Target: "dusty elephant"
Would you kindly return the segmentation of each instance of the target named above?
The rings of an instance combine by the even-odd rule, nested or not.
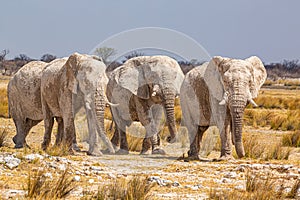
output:
[[[239,159],[245,155],[242,139],[242,125],[244,110],[248,102],[256,106],[253,98],[257,97],[260,88],[263,84],[267,75],[263,64],[258,57],[253,56],[245,60],[233,59],[216,56],[209,62],[195,68],[190,71],[186,75],[180,90],[181,98],[181,105],[184,123],[189,131],[190,149],[188,153],[189,157],[197,159],[200,147],[202,136],[209,126],[215,125],[220,129],[221,143],[221,154],[220,159],[228,159],[232,157],[232,141],[234,144]]]
[[[7,91],[8,95],[9,113],[11,117],[12,117],[16,127],[16,134],[13,138],[13,142],[15,143],[15,148],[21,148],[28,145],[26,143],[26,138],[31,128],[43,120],[42,106],[41,102],[40,91],[40,87],[42,71],[48,63],[40,61],[32,61],[22,67],[11,79],[8,84]]]
[[[165,152],[159,146],[159,127],[163,112],[165,112],[166,120],[170,134],[169,141],[174,143],[177,132],[175,124],[174,109],[175,96],[179,94],[179,90],[184,77],[184,75],[178,63],[172,58],[165,56],[141,56],[127,60],[124,64],[113,71],[110,75],[107,92],[107,96],[110,101],[119,105],[119,106],[111,108],[114,120],[116,123],[116,130],[112,140],[113,143],[118,146],[120,142],[120,150],[124,153],[128,153],[128,145],[126,137],[126,126],[130,126],[133,121],[140,121],[146,130],[146,136],[143,141],[143,147],[141,153],[144,154],[152,147],[152,154],[164,154]]]
[[[57,144],[63,143],[66,144],[70,152],[72,152],[72,142],[75,136],[74,115],[74,111],[73,107],[75,103],[76,95],[82,97],[86,112],[89,132],[89,147],[88,154],[98,156],[102,154],[97,141],[98,135],[107,147],[110,153],[114,153],[114,149],[110,141],[105,134],[104,125],[104,111],[106,103],[108,103],[105,93],[108,79],[105,73],[106,66],[100,59],[93,56],[85,55],[74,53],[66,61],[63,59],[58,59],[47,66],[43,71],[41,81],[41,92],[42,108],[44,117],[45,131],[42,147],[44,150],[49,146],[53,124],[53,118],[57,117],[62,119],[62,125],[63,131],[59,132],[64,134],[58,136]]]

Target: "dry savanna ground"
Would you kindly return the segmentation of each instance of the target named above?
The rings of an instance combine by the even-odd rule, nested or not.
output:
[[[75,153],[75,155],[64,155],[64,151],[58,148],[51,148],[46,152],[42,151],[40,145],[43,138],[43,123],[39,124],[31,130],[27,138],[30,148],[15,149],[11,139],[15,133],[15,129],[12,119],[8,118],[6,88],[8,77],[2,77],[0,83],[0,192],[3,199],[11,198],[16,199],[57,199],[61,198],[74,199],[238,199],[298,199],[300,194],[300,101],[300,91],[297,85],[289,89],[262,89],[256,101],[260,107],[256,108],[248,107],[245,112],[243,138],[246,154],[245,159],[217,162],[213,160],[219,156],[220,142],[217,128],[210,128],[205,134],[203,143],[201,147],[201,161],[189,161],[185,159],[188,148],[187,133],[185,127],[180,127],[181,113],[178,102],[175,109],[179,132],[179,142],[171,145],[164,142],[168,132],[167,127],[162,127],[161,135],[163,140],[162,144],[168,155],[163,156],[155,155],[139,155],[142,139],[135,136],[144,134],[144,130],[138,123],[133,125],[127,130],[130,149],[130,155],[104,155],[100,157],[87,156],[85,150],[89,147],[85,141],[87,137],[87,131],[84,114],[76,117],[76,124],[79,143],[83,151]],[[114,130],[110,130],[110,112],[106,111],[106,128],[110,138]],[[56,130],[54,127],[52,141],[54,141]]]

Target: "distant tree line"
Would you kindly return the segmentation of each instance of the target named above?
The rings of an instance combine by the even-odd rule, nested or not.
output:
[[[55,59],[56,59],[56,56],[49,54],[45,54],[39,59],[35,59],[31,58],[24,54],[20,54],[13,59],[7,60],[6,57],[8,53],[9,55],[9,50],[5,49],[0,54],[0,74],[9,76],[12,75],[18,71],[21,67],[29,62],[36,60],[38,60],[46,62],[50,62]]]
[[[268,79],[273,80],[283,79],[292,78],[300,78],[300,64],[298,60],[293,60],[291,61],[285,60],[281,63],[277,63],[265,64],[265,67],[267,71],[268,77]]]
[[[50,62],[58,57],[54,55],[49,54],[45,54],[39,59],[33,59],[24,54],[20,54],[13,59],[7,61],[6,57],[9,53],[9,49],[5,49],[0,52],[0,74],[9,76],[14,74],[19,69],[24,65],[31,61],[38,60],[46,62]],[[291,61],[285,60],[280,63],[275,63],[265,64],[269,80],[273,80],[293,78],[300,78],[300,65],[299,60],[293,60]],[[107,73],[113,70],[121,65],[127,60],[131,58],[146,55],[143,53],[138,51],[134,51],[124,56],[124,60],[120,61],[110,61],[108,58],[116,54],[116,50],[112,48],[107,47],[103,47],[95,50],[95,54],[102,57],[107,66]],[[203,64],[195,59],[190,60],[192,61],[178,61],[180,66],[185,75],[189,71],[196,66]]]

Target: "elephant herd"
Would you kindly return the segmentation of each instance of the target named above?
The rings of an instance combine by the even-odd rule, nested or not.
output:
[[[188,129],[190,143],[189,158],[198,159],[202,136],[209,126],[216,126],[220,129],[221,143],[221,159],[228,159],[232,157],[231,147],[233,142],[239,158],[245,156],[242,140],[242,120],[245,107],[249,103],[257,106],[253,100],[258,94],[259,90],[266,78],[266,71],[260,59],[254,56],[244,60],[225,58],[218,56],[213,57],[210,61],[196,67],[184,75],[177,61],[167,56],[141,56],[130,59],[109,73],[106,72],[106,66],[100,57],[75,53],[67,58],[60,58],[48,63],[40,61],[33,61],[25,65],[13,76],[8,85],[8,93],[9,113],[16,125],[16,135],[12,138],[16,148],[27,146],[26,138],[31,128],[43,120],[45,129],[42,149],[45,150],[49,147],[54,120],[58,123],[55,146],[65,145],[70,153],[80,150],[77,143],[74,120],[75,114],[83,107],[86,113],[88,129],[88,155],[98,156],[102,155],[99,140],[100,138],[106,147],[106,152],[112,154],[116,153],[125,154],[129,153],[126,130],[134,121],[138,121],[145,127],[146,133],[143,141],[141,154],[166,154],[161,146],[159,133],[162,119],[164,112],[170,136],[166,140],[171,143],[177,142],[177,133],[174,110],[175,99],[179,96],[184,125]],[[115,126],[115,131],[111,141],[106,135],[104,125],[104,114],[106,105],[109,105]]]

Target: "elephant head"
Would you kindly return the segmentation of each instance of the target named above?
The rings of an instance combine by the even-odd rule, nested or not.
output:
[[[176,131],[174,115],[174,103],[175,97],[179,94],[181,83],[183,82],[184,76],[178,63],[173,59],[169,57],[165,56],[139,56],[141,57],[132,58],[125,62],[121,69],[117,71],[114,77],[118,85],[128,90],[133,94],[142,99],[146,100],[150,99],[157,103],[162,103],[165,109],[167,123],[170,131],[171,138],[170,140],[174,141],[177,131]]]
[[[244,148],[242,142],[242,125],[244,110],[247,104],[250,103],[257,106],[253,99],[257,97],[259,89],[263,84],[266,78],[267,74],[263,64],[259,58],[255,56],[253,56],[245,60],[233,59],[216,56],[209,63],[204,77],[207,85],[208,85],[211,96],[219,101],[219,106],[225,106],[231,117],[231,131],[234,145],[238,156],[243,158],[244,154]]]
[[[108,101],[105,94],[108,79],[105,72],[106,66],[103,62],[101,58],[94,56],[86,55],[82,54],[74,53],[68,59],[65,65],[66,71],[66,80],[67,87],[73,94],[72,103],[75,104],[76,95],[81,95],[82,102],[85,107],[87,114],[88,125],[89,125],[90,148],[89,152],[93,155],[94,149],[93,144],[96,145],[97,140],[95,134],[97,131],[100,137],[106,145],[111,153],[115,153],[111,143],[105,134],[104,123],[104,111],[105,105]]]

